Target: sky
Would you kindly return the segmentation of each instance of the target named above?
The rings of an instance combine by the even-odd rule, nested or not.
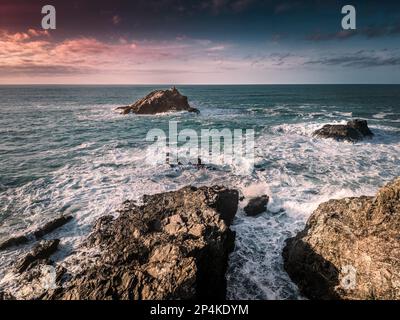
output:
[[[400,1],[378,0],[204,0],[116,0],[110,1],[76,0],[0,0],[0,84],[291,84],[314,83],[400,83]],[[356,30],[342,30],[341,21],[344,16],[341,12],[343,5],[353,5],[356,9]],[[56,30],[42,30],[42,7],[49,4],[56,8]]]

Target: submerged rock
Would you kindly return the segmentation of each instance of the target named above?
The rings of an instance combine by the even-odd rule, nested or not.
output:
[[[261,196],[250,199],[248,203],[244,208],[245,213],[249,216],[255,216],[262,213],[266,211],[268,202],[269,202],[269,197],[266,195],[262,195],[264,196]]]
[[[45,294],[42,299],[164,299],[225,298],[226,288],[225,272],[229,253],[233,250],[235,234],[228,228],[236,214],[238,203],[238,191],[215,186],[198,188],[186,187],[177,191],[145,196],[142,205],[129,201],[124,202],[119,217],[105,216],[97,221],[91,234],[82,248],[84,252],[96,251],[96,255],[85,258],[81,254],[73,258],[74,263],[73,268],[81,271],[71,275],[63,268],[58,271],[57,279],[68,279],[59,284],[59,288]]]
[[[332,138],[340,141],[343,140],[353,142],[361,140],[367,137],[371,138],[374,135],[369,128],[366,120],[355,119],[355,120],[350,121],[345,125],[328,125],[330,124],[325,125],[320,129],[316,130],[312,135],[323,138]]]
[[[53,231],[69,222],[74,217],[70,216],[64,216],[64,215],[50,221],[37,229],[34,233],[34,234],[36,238],[40,238],[47,234],[51,233]]]
[[[295,237],[288,240],[283,251],[284,266],[293,281],[297,283],[301,292],[309,298],[322,299],[400,299],[400,177],[379,190],[376,197],[347,198],[339,200],[332,200],[321,204],[308,220],[306,228]]]
[[[39,239],[64,225],[74,218],[71,216],[66,216],[62,215],[62,216],[56,218],[48,222],[43,225],[38,227],[34,232],[28,232],[25,234],[11,237],[7,239],[0,244],[0,250],[5,250],[10,248],[14,246],[25,244],[34,239]]]
[[[14,246],[16,246],[30,242],[29,241],[29,236],[25,235],[21,235],[19,236],[11,237],[3,241],[0,245],[0,250],[4,250]]]
[[[133,113],[138,114],[156,114],[170,112],[176,112],[185,111],[199,113],[199,110],[191,107],[188,103],[187,97],[180,94],[178,90],[174,87],[167,90],[157,90],[152,92],[145,97],[137,101],[133,104],[129,106],[122,107],[118,107],[116,110],[120,111],[123,114]]]

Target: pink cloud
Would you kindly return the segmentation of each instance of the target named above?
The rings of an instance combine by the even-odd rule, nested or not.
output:
[[[216,81],[223,76],[227,79],[234,79],[233,73],[237,72],[239,78],[244,70],[255,72],[250,60],[232,56],[232,49],[230,45],[225,43],[217,43],[207,39],[191,39],[187,37],[168,41],[163,40],[155,41],[146,40],[138,41],[125,36],[117,38],[111,42],[89,37],[72,38],[58,41],[42,30],[30,29],[25,32],[11,33],[0,29],[0,83],[123,83],[204,82],[207,77]]]
[[[120,16],[119,15],[115,15],[112,17],[112,21],[114,25],[118,25],[121,21],[122,20]]]

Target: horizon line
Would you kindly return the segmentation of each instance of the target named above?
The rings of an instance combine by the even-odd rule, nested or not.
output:
[[[5,84],[0,84],[0,86],[255,86],[259,85],[266,86],[286,85],[290,86],[297,85],[400,85],[400,83],[219,83],[221,84],[213,83],[209,84],[205,83],[193,84],[166,83],[144,84],[139,84],[131,83],[133,84],[120,83],[98,84],[94,83],[82,84],[77,84],[61,83],[57,84],[51,83],[11,83],[7,84],[3,83]]]

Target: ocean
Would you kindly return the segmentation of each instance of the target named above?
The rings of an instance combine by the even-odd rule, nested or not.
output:
[[[34,229],[44,222],[61,214],[73,214],[76,219],[48,236],[62,238],[61,249],[54,259],[61,259],[77,247],[90,231],[94,221],[102,215],[113,213],[126,199],[140,199],[143,195],[178,189],[189,184],[198,186],[219,184],[239,189],[246,197],[267,194],[271,197],[267,212],[257,217],[244,216],[242,202],[232,227],[236,232],[236,247],[230,257],[227,275],[229,299],[302,299],[296,287],[284,271],[281,253],[285,240],[303,228],[308,217],[319,204],[329,199],[365,195],[374,195],[380,186],[400,175],[400,85],[298,85],[190,86],[176,86],[188,98],[190,105],[200,110],[200,114],[181,113],[152,116],[121,115],[113,111],[115,107],[130,104],[155,89],[164,89],[170,86],[0,86],[0,241],[11,235]],[[145,161],[149,143],[145,141],[146,133],[153,128],[167,129],[170,120],[178,121],[179,129],[255,129],[255,167],[246,174],[237,175],[231,168],[217,165],[214,170],[178,166],[173,168],[167,164],[152,165]],[[373,139],[352,143],[313,138],[312,132],[326,123],[343,123],[354,118],[366,119],[375,135]],[[0,252],[0,289],[11,284],[8,268],[18,256],[30,249],[28,245],[11,250]]]

